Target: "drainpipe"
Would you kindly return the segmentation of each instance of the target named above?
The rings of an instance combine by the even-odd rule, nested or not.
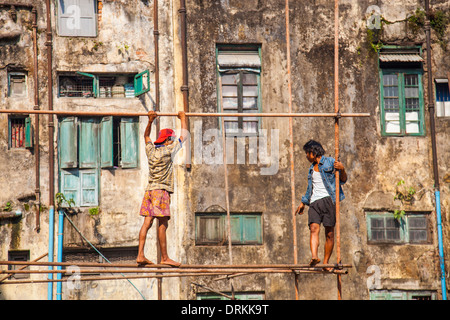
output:
[[[426,34],[427,57],[428,79],[428,106],[430,121],[431,138],[432,146],[433,169],[435,184],[435,198],[437,222],[439,256],[439,261],[441,273],[440,277],[441,281],[442,295],[442,300],[447,300],[446,279],[443,243],[442,221],[441,217],[440,190],[437,156],[435,124],[435,108],[433,99],[432,66],[431,58],[430,31],[429,0],[425,0],[426,14],[425,30]]]
[[[35,190],[37,206],[36,207],[36,224],[35,231],[38,232],[40,231],[40,161],[39,146],[40,148],[39,139],[39,132],[40,128],[39,123],[39,114],[35,114],[35,142],[34,146],[35,156],[35,181],[36,185]],[[37,31],[37,10],[34,6],[32,10],[33,16],[33,26],[32,24],[33,32],[34,61],[34,110],[39,110],[39,103],[38,80],[38,64]]]
[[[46,44],[47,48],[47,58],[48,62],[47,67],[48,86],[47,84],[48,96],[48,108],[50,111],[53,110],[53,98],[52,63],[52,41],[51,18],[51,7],[50,0],[46,0],[47,20]],[[52,114],[49,114],[48,117],[49,139],[48,144],[49,142],[49,203],[52,207],[54,204],[54,119]]]
[[[189,94],[188,78],[187,55],[187,32],[186,11],[187,13],[186,7],[185,0],[180,0],[180,8],[178,11],[180,14],[181,36],[182,61],[183,79],[183,83],[181,87],[182,95],[183,93],[183,98],[184,112],[189,113],[189,102],[188,98]],[[189,169],[191,168],[191,163],[190,159],[186,159],[186,168]],[[186,150],[190,150],[190,141],[188,138],[185,143],[186,147]],[[189,158],[190,152],[186,152],[186,158]],[[188,128],[190,128],[189,123],[189,119],[187,119],[188,123]]]
[[[49,153],[49,208],[50,206],[49,215],[49,245],[48,258],[49,262],[53,262],[54,236],[54,139],[54,129],[53,114],[48,114],[48,125],[49,131],[48,135]],[[48,83],[47,87],[48,95],[48,107],[49,111],[53,111],[53,98],[52,91],[53,93],[52,76],[52,41],[51,18],[51,7],[50,0],[46,0],[46,6],[47,28],[46,35],[47,57],[48,62],[47,67],[47,71]],[[53,282],[48,282],[48,300],[53,300]],[[49,274],[49,279],[53,279],[53,274]],[[50,265],[48,270],[54,270]]]
[[[48,262],[53,262],[54,250],[54,209],[53,205],[51,205],[49,211],[49,233],[48,254]],[[53,282],[49,282],[48,285],[48,293],[47,291],[48,296],[47,300],[53,300]],[[52,272],[48,273],[48,280],[53,280],[53,273]],[[53,270],[53,266],[49,266],[47,270]]]
[[[62,262],[63,249],[63,245],[64,223],[64,214],[63,210],[59,210],[58,233],[58,237],[57,258],[57,262],[60,263]],[[56,296],[56,300],[62,300],[62,281],[58,281],[57,284]],[[60,280],[62,279],[62,275],[63,274],[59,273],[57,275],[57,279]],[[57,270],[61,270],[62,268],[63,267],[59,266],[58,265]]]

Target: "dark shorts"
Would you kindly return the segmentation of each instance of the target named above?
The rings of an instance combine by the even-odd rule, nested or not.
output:
[[[335,205],[332,201],[331,197],[327,197],[314,201],[310,206],[308,212],[308,226],[312,223],[316,223],[320,225],[322,223],[326,227],[334,227],[336,222],[336,212]]]

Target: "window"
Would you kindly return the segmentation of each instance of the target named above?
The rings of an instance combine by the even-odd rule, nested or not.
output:
[[[27,95],[27,77],[25,72],[9,72],[8,75],[8,96],[11,97],[26,97]]]
[[[9,251],[8,254],[8,260],[11,261],[29,261],[30,255],[30,254],[29,250],[21,250],[19,251]],[[19,279],[30,278],[30,274],[22,273],[16,273],[10,278]],[[18,269],[25,270],[29,270],[28,266],[24,268],[20,265],[9,265],[7,270],[20,270]]]
[[[379,52],[380,82],[380,103],[381,117],[382,135],[387,136],[391,136],[424,135],[424,108],[422,79],[423,61],[421,47],[417,46],[408,47],[392,46],[383,46]]]
[[[408,213],[399,221],[393,217],[393,213],[368,213],[367,218],[368,240],[373,243],[394,243],[427,244],[432,240],[428,229],[428,214],[418,214]]]
[[[196,245],[224,245],[228,243],[227,222],[227,213],[196,213]],[[262,244],[261,213],[249,214],[242,214],[232,213],[230,217],[231,227],[231,234],[232,244],[255,245]]]
[[[59,141],[58,145],[60,172],[60,192],[64,193],[67,199],[74,199],[76,206],[98,206],[99,178],[99,168],[136,168],[138,164],[139,147],[138,142],[139,118],[117,118],[109,116],[105,117],[82,118],[70,117],[61,118],[59,124]]]
[[[251,293],[241,292],[235,292],[235,299],[240,300],[264,300],[264,293],[260,292]],[[197,300],[229,300],[227,297],[220,295],[212,293],[197,293]],[[223,292],[231,297],[232,293],[230,292]]]
[[[8,133],[9,140],[8,142],[9,148],[31,148],[33,145],[32,136],[31,117],[10,117],[9,120],[8,127],[9,135]]]
[[[420,71],[405,70],[401,71],[395,71],[384,68],[381,72],[381,93],[382,99],[381,103],[382,123],[382,133],[385,135],[424,135],[423,97],[422,86],[422,76]]]
[[[218,83],[219,111],[226,113],[257,113],[261,112],[261,108],[260,75],[261,69],[260,48],[255,46],[240,47],[226,46],[220,46],[217,50]],[[226,134],[230,135],[249,134],[257,134],[260,127],[260,118],[252,117],[228,117],[224,119]]]
[[[58,35],[62,36],[89,37],[97,37],[97,0],[57,0]]]
[[[436,293],[432,291],[412,291],[390,290],[370,290],[370,300],[436,300]]]
[[[450,96],[448,79],[436,79],[436,91],[435,89],[436,97],[436,116],[439,117],[450,117]]]
[[[79,262],[100,263],[108,264],[109,262],[114,263],[121,263],[125,264],[130,263],[135,263],[138,252],[138,248],[137,246],[125,247],[101,248],[97,248],[108,261],[105,260],[98,252],[91,248],[63,248],[63,262],[68,262],[72,263],[76,266]],[[95,272],[91,274],[99,274]],[[80,269],[84,269],[81,266]]]
[[[59,97],[69,97],[74,98],[78,97],[91,98],[133,98],[149,91],[150,89],[150,82],[149,71],[146,70],[138,74],[93,74],[82,72],[77,72],[74,74],[61,74],[59,77]]]

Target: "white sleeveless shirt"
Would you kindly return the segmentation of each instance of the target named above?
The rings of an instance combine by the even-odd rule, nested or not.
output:
[[[312,186],[313,186],[312,190],[312,194],[311,198],[310,203],[313,203],[315,201],[329,196],[328,192],[325,187],[320,173],[313,170],[312,179]]]

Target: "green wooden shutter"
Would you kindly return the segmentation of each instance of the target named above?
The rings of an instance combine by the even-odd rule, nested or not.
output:
[[[26,118],[25,119],[25,148],[32,148],[33,146],[32,127],[31,123],[31,119],[32,118],[28,117]]]
[[[134,83],[135,97],[147,92],[150,90],[150,79],[149,70],[145,70],[134,77]]]
[[[237,215],[231,215],[230,217],[231,231],[231,239],[232,243],[241,243],[242,241],[242,235],[241,220],[241,216]],[[227,217],[226,215],[224,216],[225,222],[226,230],[228,230],[227,221]],[[228,241],[228,237],[227,235],[227,239]]]
[[[98,131],[96,128],[96,120],[92,118],[86,118],[80,120],[80,137],[79,154],[80,168],[96,168],[98,164]]]
[[[104,168],[113,167],[113,117],[110,116],[102,118],[100,132],[101,130],[100,137],[100,144],[101,144],[100,148],[101,167]]]
[[[260,243],[262,242],[261,233],[261,216],[259,215],[243,215],[242,217],[243,241],[245,243]]]
[[[77,168],[77,136],[78,132],[77,127],[77,121],[75,117],[68,117],[64,118],[60,121],[59,136],[59,150],[60,168]]]
[[[222,219],[220,215],[196,215],[196,244],[215,244],[217,245],[223,242],[224,238],[223,223]]]
[[[91,170],[80,170],[80,187],[81,199],[80,206],[98,206],[98,172],[95,168]]]
[[[122,168],[135,168],[138,166],[138,162],[139,146],[138,142],[139,122],[139,118],[121,118],[120,127],[120,133],[121,155],[121,162]]]
[[[60,192],[64,194],[65,198],[68,200],[73,199],[75,203],[75,207],[80,205],[80,185],[79,172],[77,168],[73,170],[60,170],[60,177],[61,181],[60,185],[61,187]]]

